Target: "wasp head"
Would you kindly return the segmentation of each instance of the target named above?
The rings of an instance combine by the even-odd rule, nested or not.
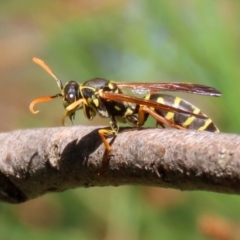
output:
[[[63,102],[64,100],[64,107],[66,107],[73,103],[82,98],[81,94],[79,90],[79,84],[75,81],[70,81],[66,83],[63,89],[63,93],[62,94],[64,97]]]

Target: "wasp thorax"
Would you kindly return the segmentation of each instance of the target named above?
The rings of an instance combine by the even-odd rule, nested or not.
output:
[[[77,82],[73,81],[68,81],[70,82],[67,82],[63,89],[64,101],[68,103],[69,104],[70,104],[80,99],[81,97],[81,95],[79,89],[79,84]]]

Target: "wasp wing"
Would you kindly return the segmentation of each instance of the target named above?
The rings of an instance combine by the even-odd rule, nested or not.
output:
[[[171,112],[177,112],[187,114],[191,116],[195,116],[195,117],[203,119],[207,119],[207,117],[201,114],[195,114],[191,112],[180,109],[169,105],[163,104],[153,101],[142,98],[138,98],[138,97],[121,94],[110,92],[101,92],[100,95],[100,97],[107,100],[111,100],[116,101],[133,103],[135,104],[147,106],[147,107],[157,109],[166,111]]]
[[[151,93],[155,92],[164,91],[175,91],[184,92],[203,95],[214,96],[216,97],[221,96],[221,92],[212,87],[207,86],[198,84],[186,83],[175,82],[161,83],[151,83],[131,82],[127,83],[121,82],[114,82],[121,88],[131,88],[133,92],[140,93],[151,92]]]

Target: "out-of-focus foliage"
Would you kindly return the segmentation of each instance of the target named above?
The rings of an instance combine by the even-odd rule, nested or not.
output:
[[[201,96],[181,95],[198,106],[213,119],[222,131],[236,133],[240,132],[240,110],[239,106],[240,80],[240,64],[239,59],[240,33],[239,29],[240,15],[239,1],[183,0],[179,1],[109,0],[55,1],[37,0],[33,1],[24,0],[20,1],[0,1],[0,51],[1,121],[1,132],[24,128],[59,126],[63,110],[60,99],[37,106],[40,110],[39,115],[31,115],[27,107],[34,98],[45,95],[53,95],[59,91],[53,79],[31,61],[32,56],[42,58],[64,82],[72,78],[81,82],[94,77],[102,77],[119,81],[186,81],[213,86],[223,92],[223,96],[219,99]],[[201,192],[187,193],[171,190],[134,187],[120,187],[118,188],[104,188],[78,189],[59,194],[51,194],[18,206],[1,204],[0,230],[0,239],[104,239],[108,240],[133,239],[210,239],[206,237],[215,235],[216,239],[240,239],[239,229],[240,219],[240,198],[236,196]],[[109,123],[98,118],[90,124],[79,111],[76,123],[101,125]]]

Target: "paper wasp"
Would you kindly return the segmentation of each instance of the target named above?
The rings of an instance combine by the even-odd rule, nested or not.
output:
[[[39,65],[49,73],[55,80],[61,92],[55,95],[38,98],[33,101],[30,105],[30,111],[34,114],[39,113],[33,109],[37,103],[48,101],[58,97],[63,98],[63,105],[66,110],[62,119],[62,124],[65,125],[65,118],[69,117],[71,121],[74,119],[76,111],[82,109],[86,117],[91,121],[97,114],[101,117],[110,119],[110,129],[101,129],[98,131],[102,141],[106,148],[103,160],[102,169],[108,162],[111,147],[107,140],[108,137],[115,137],[119,131],[119,123],[129,123],[140,128],[145,123],[149,115],[156,119],[157,125],[174,127],[180,129],[189,129],[202,130],[214,132],[218,132],[217,128],[209,118],[193,105],[180,98],[158,92],[163,91],[178,91],[218,97],[222,94],[214,88],[198,84],[184,83],[127,83],[115,82],[100,78],[95,78],[80,84],[72,80],[63,85],[62,81],[54,75],[50,68],[40,59],[33,58],[33,61]],[[122,88],[130,88],[134,92],[150,92],[143,98],[127,95],[122,92]]]

